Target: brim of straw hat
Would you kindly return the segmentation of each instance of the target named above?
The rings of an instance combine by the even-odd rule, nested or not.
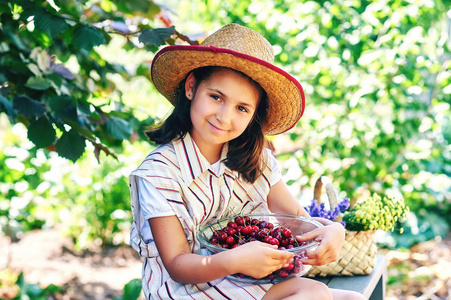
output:
[[[174,45],[163,48],[156,55],[152,63],[151,70],[152,81],[159,92],[174,105],[179,83],[194,69],[205,66],[219,66],[237,70],[245,74],[261,85],[268,95],[268,110],[267,121],[263,129],[264,135],[274,135],[282,133],[294,127],[304,113],[305,103],[305,98],[302,86],[295,78],[283,70],[270,63],[250,55],[228,49],[211,46]]]

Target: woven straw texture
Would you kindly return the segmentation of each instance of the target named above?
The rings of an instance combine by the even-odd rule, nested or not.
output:
[[[350,276],[357,275],[364,275],[369,274],[372,272],[376,262],[376,258],[377,248],[375,242],[375,231],[361,231],[357,232],[353,231],[346,231],[345,240],[337,261],[321,266],[313,266],[305,276],[313,277],[318,276],[320,277],[336,275]]]
[[[304,109],[304,95],[301,85],[287,73],[273,65],[274,56],[272,47],[266,39],[258,33],[248,28],[235,24],[228,24],[208,37],[198,46],[169,46],[162,49],[156,56],[152,64],[152,79],[157,90],[173,104],[179,89],[179,84],[187,75],[193,69],[205,66],[220,66],[237,70],[247,75],[260,84],[267,94],[269,103],[267,124],[263,130],[265,134],[270,135],[281,133],[293,127],[301,117]]]
[[[314,277],[336,276],[339,275],[345,276],[362,275],[370,274],[372,272],[376,262],[377,247],[375,241],[375,230],[361,231],[350,231],[346,230],[345,240],[337,261],[321,266],[313,266],[305,276]],[[315,186],[315,199],[320,201],[320,195],[323,184],[326,186],[326,193],[330,202],[331,208],[332,210],[337,203],[337,197],[336,192],[330,180],[326,177],[320,177]]]

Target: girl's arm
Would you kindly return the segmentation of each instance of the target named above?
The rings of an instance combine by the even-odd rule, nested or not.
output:
[[[271,212],[276,213],[280,213],[293,215],[298,216],[309,217],[309,215],[299,202],[295,199],[289,190],[287,186],[283,180],[280,180],[270,188],[270,191],[267,197],[268,207]]]
[[[167,217],[159,217],[148,219],[156,245],[162,259],[164,265],[172,279],[181,283],[199,283],[211,281],[231,274],[240,273],[251,276],[255,278],[261,278],[287,265],[292,258],[294,254],[284,251],[276,250],[277,246],[273,246],[262,242],[253,242],[242,245],[234,249],[227,250],[211,256],[204,256],[191,253],[189,245],[180,222],[176,216],[171,216]]]

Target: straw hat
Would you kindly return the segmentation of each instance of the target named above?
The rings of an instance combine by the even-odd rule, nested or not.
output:
[[[168,46],[160,50],[156,55],[152,63],[151,70],[152,79],[157,90],[173,104],[175,103],[178,85],[187,75],[191,70],[205,66],[222,66],[240,71],[259,83],[266,92],[268,97],[268,110],[267,123],[263,129],[266,135],[275,135],[286,131],[293,127],[298,122],[304,111],[305,96],[300,83],[286,72],[274,65],[274,53],[271,45],[262,35],[248,28],[235,24],[230,24],[223,27],[205,39],[199,46],[189,45],[178,45]]]

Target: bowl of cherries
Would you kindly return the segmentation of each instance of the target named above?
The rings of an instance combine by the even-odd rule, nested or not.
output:
[[[259,241],[278,246],[279,251],[288,251],[294,253],[294,258],[288,267],[282,268],[263,278],[257,279],[240,273],[227,276],[228,279],[245,283],[254,283],[258,284],[267,283],[276,283],[297,276],[301,276],[308,272],[311,266],[302,264],[301,259],[306,257],[306,250],[315,250],[319,243],[315,241],[299,242],[295,237],[323,226],[318,222],[308,218],[279,214],[251,214],[249,215],[240,215],[221,219],[212,223],[207,224],[200,229],[198,236],[199,241],[202,247],[207,249],[210,254],[214,254],[222,251],[226,251],[252,241]]]

